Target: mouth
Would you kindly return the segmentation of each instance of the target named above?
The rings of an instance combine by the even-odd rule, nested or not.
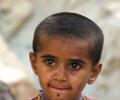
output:
[[[48,84],[48,87],[50,87],[54,89],[54,90],[63,91],[67,91],[73,89],[70,87],[65,87],[61,86],[63,87],[59,86],[54,86],[50,84]]]

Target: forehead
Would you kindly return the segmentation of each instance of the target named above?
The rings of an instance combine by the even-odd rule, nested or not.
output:
[[[43,35],[39,40],[41,50],[47,50],[49,51],[54,50],[55,53],[57,49],[57,51],[62,51],[68,53],[68,52],[71,53],[86,53],[84,54],[88,55],[91,48],[90,42],[88,40],[84,40],[73,37],[74,38],[68,38],[60,36],[52,35],[53,36]]]

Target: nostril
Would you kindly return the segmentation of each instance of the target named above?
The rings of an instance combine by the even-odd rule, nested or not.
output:
[[[57,81],[56,77],[54,80]]]

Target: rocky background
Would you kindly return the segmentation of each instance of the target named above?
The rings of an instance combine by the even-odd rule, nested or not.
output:
[[[103,51],[103,53],[101,61],[103,64],[103,68],[102,72],[95,83],[91,86],[86,86],[88,87],[84,90],[85,94],[91,95],[101,100],[119,100],[120,96],[120,91],[119,93],[120,87],[119,83],[120,81],[120,44],[119,40],[120,34],[120,0],[60,0],[58,3],[58,0],[0,0],[0,55],[0,79],[9,85],[11,89],[17,100],[26,100],[27,97],[31,95],[31,96],[34,95],[39,88],[37,80],[35,76],[33,78],[33,73],[32,73],[28,57],[28,54],[31,49],[32,39],[34,30],[37,24],[43,19],[49,15],[50,15],[56,12],[66,11],[70,11],[79,13],[88,17],[97,23],[102,29],[104,33],[105,37],[105,43]],[[34,83],[35,87],[33,85]]]

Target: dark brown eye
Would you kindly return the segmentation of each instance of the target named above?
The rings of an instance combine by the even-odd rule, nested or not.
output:
[[[76,70],[80,69],[81,66],[79,62],[71,62],[70,64],[70,68],[74,70]]]
[[[55,65],[55,60],[52,58],[46,58],[45,60],[44,58],[44,62],[47,66],[51,66]]]

